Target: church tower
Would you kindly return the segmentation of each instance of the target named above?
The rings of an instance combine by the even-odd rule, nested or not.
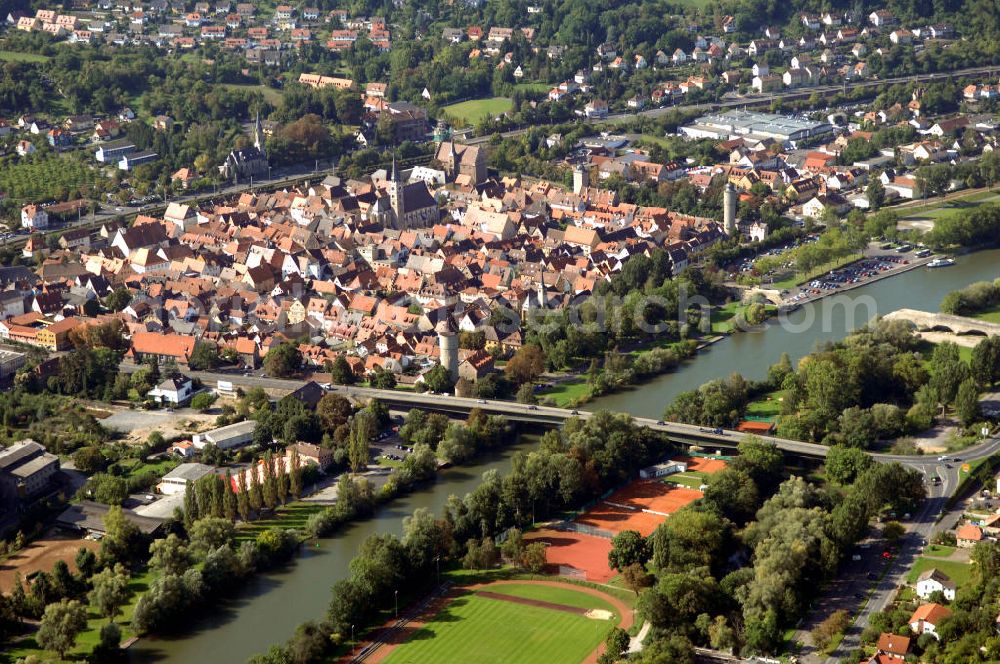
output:
[[[403,184],[400,180],[400,176],[394,154],[388,189],[388,193],[390,200],[390,204],[396,216],[396,227],[402,229],[404,228],[403,218],[405,213],[404,205]]]
[[[258,109],[256,116],[254,128],[254,145],[259,151],[262,156],[266,158],[265,137],[259,115],[259,111]]]

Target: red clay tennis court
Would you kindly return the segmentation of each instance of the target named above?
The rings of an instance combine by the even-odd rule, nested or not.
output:
[[[676,461],[681,461],[687,464],[688,471],[697,471],[709,474],[713,474],[719,472],[725,468],[727,464],[724,460],[714,458],[698,457],[690,457],[685,456],[674,459]]]
[[[661,522],[684,506],[702,497],[702,491],[653,480],[639,480],[629,484],[615,492],[576,519],[579,523],[616,533],[626,530],[635,530],[646,536],[652,533]]]
[[[588,581],[605,583],[617,574],[608,566],[608,555],[611,550],[611,540],[581,533],[543,529],[532,533],[525,534],[525,541],[542,541],[547,543],[546,552],[546,559],[551,572],[558,572],[559,566],[568,566],[584,572]]]

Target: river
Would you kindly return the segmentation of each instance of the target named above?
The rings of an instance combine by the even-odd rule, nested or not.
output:
[[[211,610],[208,617],[197,618],[197,628],[173,639],[142,639],[130,651],[133,662],[238,664],[289,637],[300,622],[322,617],[329,601],[331,584],[348,574],[348,564],[367,535],[375,533],[402,534],[402,519],[418,507],[428,507],[438,515],[450,494],[463,495],[479,484],[482,473],[489,469],[508,470],[515,451],[531,449],[536,441],[526,438],[500,452],[480,459],[474,466],[445,470],[432,484],[381,509],[374,518],[343,529],[333,537],[309,545],[291,566],[256,578],[233,600]],[[763,378],[768,367],[787,351],[794,361],[811,352],[817,342],[840,339],[874,314],[884,315],[900,307],[935,311],[945,294],[975,281],[990,280],[1000,275],[1000,249],[960,256],[955,266],[936,270],[921,268],[870,284],[844,294],[809,304],[787,316],[787,324],[773,322],[764,332],[736,334],[706,349],[677,371],[659,377],[635,389],[597,399],[587,405],[588,410],[607,409],[647,417],[660,417],[666,404],[680,392],[737,370],[750,378]]]
[[[283,641],[292,635],[297,625],[307,620],[322,618],[331,599],[330,589],[334,582],[348,575],[348,565],[365,538],[374,533],[402,534],[402,520],[417,508],[426,507],[439,516],[450,494],[462,496],[480,484],[483,473],[494,468],[503,474],[509,470],[514,452],[533,449],[538,439],[534,437],[522,437],[518,442],[498,451],[480,456],[475,465],[443,470],[434,482],[381,508],[373,518],[343,528],[333,536],[309,543],[291,564],[281,570],[257,576],[233,599],[211,609],[208,614],[197,618],[195,628],[173,638],[143,638],[129,650],[132,662],[241,664],[254,654],[265,652],[270,645]]]
[[[587,411],[603,409],[627,412],[639,417],[660,418],[667,405],[681,392],[695,388],[708,381],[737,371],[751,379],[763,379],[769,366],[778,361],[783,352],[787,352],[794,361],[810,353],[818,342],[840,340],[875,314],[883,316],[897,309],[908,308],[936,312],[941,301],[948,292],[959,289],[975,281],[992,280],[1000,275],[1000,250],[989,250],[958,256],[954,266],[939,269],[919,268],[808,304],[787,316],[787,322],[773,321],[761,332],[739,333],[706,348],[675,372],[664,374],[633,389],[601,397],[586,404]]]

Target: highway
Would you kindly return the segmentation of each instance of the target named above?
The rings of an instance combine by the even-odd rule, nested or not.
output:
[[[353,399],[377,399],[395,408],[406,409],[416,407],[459,415],[463,415],[476,408],[490,414],[502,415],[513,421],[557,425],[572,417],[588,418],[594,414],[590,411],[566,409],[540,405],[527,405],[505,400],[487,400],[447,395],[361,387],[332,385],[329,390]],[[666,434],[677,442],[733,450],[745,434],[732,430],[713,430],[695,425],[635,417],[634,423]],[[935,474],[941,477],[940,491],[949,497],[959,484],[959,464],[951,463],[949,468],[932,456],[899,455],[875,453],[871,456],[883,463],[899,462],[924,474],[929,480]],[[238,372],[210,372],[188,371],[187,375],[200,379],[205,386],[215,386],[219,380],[228,381],[237,387],[293,391],[306,383],[302,380],[274,378],[258,373],[249,375]],[[785,452],[801,457],[818,459],[825,458],[828,448],[822,445],[769,436],[757,436],[762,440],[773,443]],[[989,456],[1000,450],[1000,439],[992,438],[962,451],[963,462]],[[135,370],[136,366],[123,362],[121,369],[128,372]]]
[[[791,100],[810,96],[815,93],[821,96],[844,91],[847,84],[794,88],[775,93],[745,95],[747,96],[724,98],[718,102],[688,105],[682,104],[653,108],[632,113],[622,113],[610,114],[603,118],[578,118],[582,122],[594,124],[619,122],[638,117],[656,117],[664,115],[676,109],[703,111],[767,104],[777,100]],[[940,72],[851,82],[848,86],[852,89],[875,87],[900,83],[922,82],[966,76],[985,75],[991,78],[995,72],[1000,71],[1000,66],[990,65]],[[500,133],[502,137],[513,137],[527,133],[532,127],[524,127]],[[492,139],[492,134],[464,140],[468,144],[485,143]]]

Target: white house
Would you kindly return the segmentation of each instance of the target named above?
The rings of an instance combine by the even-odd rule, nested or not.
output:
[[[49,218],[47,212],[39,206],[34,204],[30,204],[23,207],[21,211],[21,224],[25,229],[35,230],[48,228],[49,224]]]
[[[161,403],[168,403],[176,405],[186,402],[192,395],[194,391],[194,385],[192,380],[182,374],[177,374],[164,380],[158,385],[148,392],[146,395]]]
[[[952,611],[946,607],[935,603],[930,603],[919,606],[914,612],[908,622],[911,629],[914,633],[919,634],[929,633],[933,635],[937,638],[937,629],[944,621],[952,615]]]
[[[917,579],[916,588],[916,594],[923,599],[928,599],[932,593],[940,591],[946,600],[951,601],[955,600],[956,588],[956,584],[944,573],[934,568],[931,568],[922,573]]]
[[[168,495],[173,495],[183,493],[186,489],[187,483],[192,483],[214,471],[214,467],[199,463],[182,463],[168,473],[163,476],[157,488],[161,494]]]

